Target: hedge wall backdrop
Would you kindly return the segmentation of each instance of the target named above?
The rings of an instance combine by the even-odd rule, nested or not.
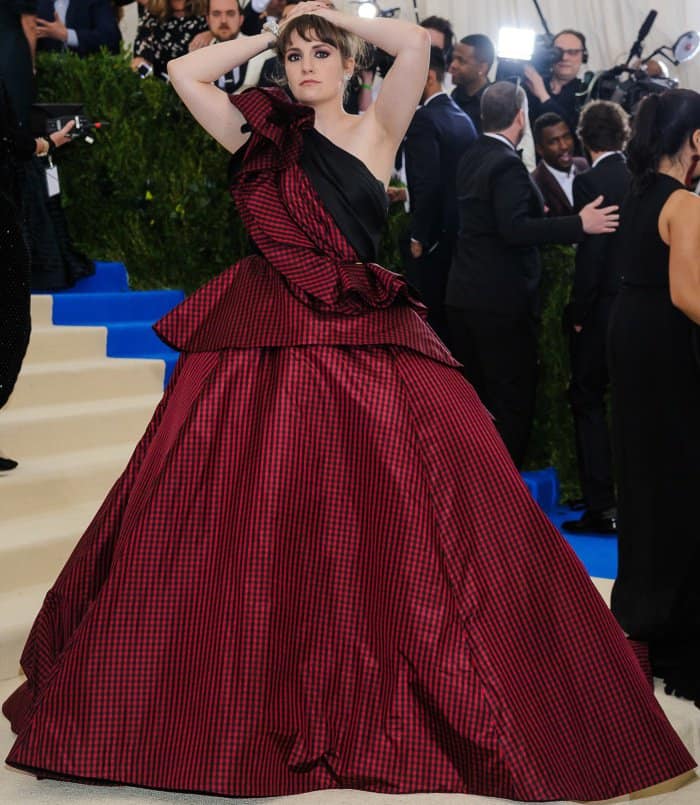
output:
[[[227,154],[194,121],[168,85],[153,79],[140,80],[129,68],[130,55],[115,57],[104,54],[84,59],[68,54],[41,54],[38,67],[39,100],[45,102],[82,102],[89,117],[109,124],[97,132],[93,146],[79,140],[61,150],[58,156],[63,202],[74,241],[79,248],[94,259],[122,261],[127,265],[132,286],[137,289],[182,288],[189,293],[246,253],[246,236],[227,191]],[[545,250],[544,305],[541,340],[541,366],[537,412],[528,465],[534,469],[552,465],[558,468],[565,497],[577,493],[572,424],[565,395],[568,373],[568,361],[560,315],[569,294],[573,257],[570,248],[552,247]],[[380,262],[391,270],[401,270],[395,236],[405,222],[402,210],[393,209],[384,239]]]

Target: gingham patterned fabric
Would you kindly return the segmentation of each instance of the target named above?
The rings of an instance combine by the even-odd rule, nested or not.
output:
[[[694,762],[668,724],[633,653],[574,554],[531,499],[480,401],[428,328],[400,279],[375,266],[342,267],[355,257],[297,168],[298,129],[310,113],[256,90],[236,100],[253,127],[245,178],[234,193],[264,257],[248,260],[206,287],[158,325],[172,343],[188,345],[142,441],[49,593],[32,630],[22,660],[28,680],[3,707],[18,735],[7,762],[36,774],[237,796],[273,796],[341,786],[389,793],[432,791],[476,793],[526,800],[603,799],[654,784],[693,768]],[[265,313],[256,319],[236,293],[240,276]]]

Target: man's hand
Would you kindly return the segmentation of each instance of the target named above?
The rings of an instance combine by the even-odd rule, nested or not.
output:
[[[414,259],[420,259],[423,255],[423,245],[418,241],[411,239],[410,244],[410,250],[411,254]]]
[[[576,333],[579,334],[582,332],[583,328],[583,326],[579,324],[575,324],[574,326],[573,324],[573,328]]]
[[[213,42],[214,37],[210,30],[198,33],[190,42],[188,48],[189,52],[209,46]]]
[[[37,17],[36,26],[36,35],[38,39],[48,38],[63,42],[66,42],[68,38],[68,31],[66,27],[56,12],[54,21],[50,22]]]
[[[550,99],[550,95],[541,76],[532,65],[528,64],[524,67],[525,84],[528,90],[543,103]]]
[[[600,207],[604,199],[604,195],[599,195],[596,199],[581,209],[579,214],[582,221],[584,232],[587,234],[601,234],[612,233],[618,228],[619,222],[619,207],[616,205],[605,207]]]

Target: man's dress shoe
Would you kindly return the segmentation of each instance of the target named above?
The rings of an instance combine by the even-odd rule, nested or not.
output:
[[[615,534],[617,531],[617,515],[616,510],[611,509],[601,512],[596,512],[586,511],[579,520],[572,520],[563,522],[562,527],[566,532],[577,534],[589,533],[606,534]]]

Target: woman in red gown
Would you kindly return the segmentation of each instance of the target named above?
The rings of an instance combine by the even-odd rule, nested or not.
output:
[[[317,3],[302,3],[276,41],[297,105],[275,90],[253,90],[229,99],[210,82],[275,41],[274,32],[202,49],[170,64],[174,86],[200,123],[239,159],[233,194],[251,236],[255,252],[205,286],[156,325],[160,336],[183,352],[177,370],[133,456],[47,596],[22,656],[27,681],[4,705],[18,736],[7,762],[40,775],[239,796],[269,796],[340,787],[392,793],[434,791],[482,794],[525,800],[600,799],[640,789],[691,770],[695,763],[671,729],[623,635],[572,552],[531,499],[485,411],[449,353],[425,323],[425,310],[400,278],[372,262],[386,211],[384,185],[424,84],[429,44],[425,31],[406,22],[344,16]],[[353,68],[352,35],[359,35],[397,57],[374,106],[359,118],[342,113],[343,86]]]

